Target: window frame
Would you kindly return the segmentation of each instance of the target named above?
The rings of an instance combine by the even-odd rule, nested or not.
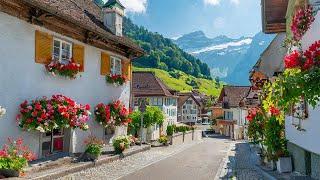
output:
[[[66,44],[70,46],[69,54],[69,58],[68,62],[71,62],[71,60],[73,56],[73,43],[70,42],[56,37],[54,37],[53,40],[53,50],[52,54],[53,60],[57,60],[61,63],[63,63],[64,62],[62,58],[62,52],[63,52],[62,48],[63,44]],[[58,41],[59,43],[59,58],[57,59],[55,59],[55,50],[54,50],[56,46],[55,45],[55,41]]]
[[[110,67],[111,65],[110,70],[111,75],[122,75],[122,59],[118,57],[114,56],[110,56],[110,62],[111,60]],[[119,71],[118,71],[116,67],[116,62],[118,61],[119,63],[119,67],[120,65]],[[116,72],[117,70],[118,72]]]

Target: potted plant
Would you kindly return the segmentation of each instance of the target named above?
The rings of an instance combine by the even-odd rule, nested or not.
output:
[[[19,177],[20,173],[22,173],[24,168],[28,165],[28,161],[35,160],[35,154],[31,152],[27,146],[23,145],[23,139],[13,140],[9,138],[8,139],[7,144],[3,146],[2,150],[0,150],[0,175],[4,176],[5,177]]]
[[[88,159],[92,161],[96,161],[98,159],[102,152],[102,147],[103,149],[104,144],[103,140],[99,139],[94,136],[89,136],[85,141],[86,148],[85,152]]]
[[[163,135],[161,135],[158,141],[159,143],[164,145],[167,146],[168,146],[168,140],[167,136]]]
[[[119,136],[114,139],[113,140],[113,148],[114,146],[115,153],[120,154],[122,154],[125,150],[129,148],[130,144],[130,140],[128,136]]]

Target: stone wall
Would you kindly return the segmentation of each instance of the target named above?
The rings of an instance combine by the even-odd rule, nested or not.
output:
[[[294,171],[298,172],[305,175],[306,173],[307,175],[306,168],[306,151],[298,146],[292,143],[288,142],[287,146],[288,150],[292,156],[293,163],[293,167]]]
[[[184,143],[189,143],[193,141],[198,141],[202,139],[202,132],[200,131],[194,130],[196,131],[191,131],[184,133],[178,133],[174,134],[171,141],[172,141],[172,145],[178,145]]]
[[[320,155],[312,153],[311,154],[311,174],[312,178],[316,179],[320,179]]]

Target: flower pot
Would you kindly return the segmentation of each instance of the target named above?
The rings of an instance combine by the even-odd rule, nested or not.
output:
[[[278,172],[283,173],[292,172],[292,161],[291,157],[280,157],[277,162],[277,168]]]
[[[96,161],[99,157],[99,155],[92,154],[88,153],[86,153],[86,156],[88,160],[92,161]]]
[[[15,177],[19,177],[19,171],[15,170],[7,169],[0,169],[0,175],[7,177],[5,178]]]

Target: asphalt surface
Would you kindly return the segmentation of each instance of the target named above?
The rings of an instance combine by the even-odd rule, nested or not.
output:
[[[120,179],[122,180],[213,180],[217,174],[218,170],[221,166],[223,159],[226,155],[230,146],[231,141],[222,137],[218,136],[213,138],[205,138],[203,142],[199,144],[163,160],[155,163],[144,168],[140,170],[130,174]]]

